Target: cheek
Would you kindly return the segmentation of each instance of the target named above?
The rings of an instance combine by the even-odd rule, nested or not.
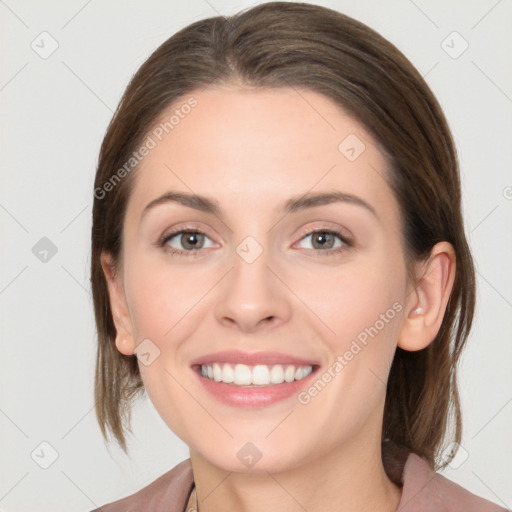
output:
[[[140,344],[142,356],[146,351],[150,354],[148,364],[144,364],[144,357],[139,357],[139,369],[145,390],[161,417],[175,433],[183,439],[194,434],[194,428],[174,411],[190,410],[190,397],[183,385],[189,377],[183,365],[181,347],[186,345],[186,341],[191,338],[200,321],[196,313],[202,309],[194,306],[210,287],[211,276],[205,281],[200,279],[183,277],[187,274],[178,268],[146,261],[142,258],[132,258],[131,269],[127,267],[126,276],[129,276],[125,284],[136,345]]]
[[[164,261],[144,261],[144,258],[133,258],[131,275],[127,269],[126,275],[129,276],[126,287],[136,341],[140,342],[143,338],[149,338],[163,350],[172,341],[174,332],[179,330],[181,335],[183,329],[195,315],[195,310],[201,310],[197,306],[204,299],[205,295],[215,282],[215,277],[212,270],[198,267],[192,270],[184,266],[172,265]]]
[[[308,303],[332,332],[323,337],[329,356],[316,381],[299,396],[299,401],[312,416],[318,418],[321,423],[328,424],[333,436],[338,432],[355,433],[361,429],[369,417],[383,405],[388,374],[395,350],[403,313],[403,294],[405,274],[396,265],[393,273],[384,259],[371,265],[351,266],[350,271],[338,273],[326,281],[323,290],[308,294]]]
[[[308,303],[328,327],[331,332],[323,337],[328,349],[329,359],[326,363],[331,375],[325,375],[329,382],[329,395],[333,402],[341,398],[352,412],[358,410],[364,415],[363,409],[368,410],[375,401],[382,398],[403,318],[406,278],[405,268],[395,258],[380,258],[379,260],[363,262],[340,271],[326,279],[322,289],[308,295]]]
[[[193,270],[184,265],[173,265],[163,259],[159,261],[150,260],[143,255],[139,258],[133,257],[126,269],[126,289],[135,340],[136,344],[147,343],[140,347],[151,354],[150,364],[142,364],[144,358],[140,357],[139,369],[146,391],[160,414],[167,414],[170,402],[177,407],[189,407],[188,402],[190,398],[179,383],[190,379],[188,363],[190,359],[190,349],[188,341],[198,337],[197,331],[205,323],[207,312],[212,310],[207,293],[218,280],[219,269],[208,268],[198,265]],[[176,418],[164,418],[172,426],[174,431],[179,430]]]
[[[325,337],[332,349],[338,351],[348,349],[351,340],[359,340],[362,344],[369,339],[380,338],[395,338],[399,328],[399,314],[403,307],[405,284],[405,269],[396,264],[392,265],[382,259],[378,261],[364,261],[329,273],[322,279],[315,276],[314,281],[322,286],[304,283],[303,293],[307,298],[307,304],[311,311],[315,312],[332,334]]]

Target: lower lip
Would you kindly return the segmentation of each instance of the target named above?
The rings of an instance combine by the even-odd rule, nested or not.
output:
[[[204,377],[197,371],[193,370],[200,380],[205,389],[215,398],[221,402],[230,406],[252,408],[267,406],[286,399],[298,394],[309,382],[316,373],[317,367],[315,367],[311,373],[306,377],[300,380],[267,386],[238,386],[222,382],[218,382]]]

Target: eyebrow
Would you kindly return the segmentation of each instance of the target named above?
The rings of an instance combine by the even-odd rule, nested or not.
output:
[[[364,208],[374,215],[377,219],[379,218],[374,208],[367,202],[361,198],[355,195],[338,191],[329,192],[307,193],[304,195],[292,197],[285,202],[280,209],[280,213],[287,214],[296,212],[319,206],[326,205],[339,202],[351,204]],[[210,213],[222,219],[222,210],[219,204],[216,200],[200,195],[181,192],[170,191],[148,203],[141,214],[141,219],[145,216],[148,211],[159,205],[170,203],[177,203],[206,213]]]

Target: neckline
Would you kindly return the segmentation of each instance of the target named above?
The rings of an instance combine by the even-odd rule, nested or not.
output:
[[[385,463],[385,469],[389,479],[401,488],[401,494],[399,502],[395,512],[399,512],[403,508],[418,494],[418,489],[411,487],[411,474],[422,475],[421,482],[428,481],[436,474],[427,461],[415,453],[401,449],[395,449],[393,458],[388,453],[388,458],[383,460]],[[192,494],[196,488],[190,458],[185,461],[189,466],[191,482],[188,491],[185,495],[184,508],[184,512],[192,512],[197,511],[194,500],[189,504],[191,500]],[[421,488],[426,484],[422,483]]]

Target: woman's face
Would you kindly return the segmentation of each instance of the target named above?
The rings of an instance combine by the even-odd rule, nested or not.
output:
[[[149,134],[155,145],[141,161],[127,208],[123,236],[122,286],[128,319],[127,332],[116,339],[118,350],[130,355],[136,350],[145,389],[164,421],[194,451],[214,465],[231,471],[279,471],[292,468],[343,447],[361,447],[370,441],[380,443],[385,384],[411,293],[402,248],[398,205],[385,179],[386,162],[369,133],[328,98],[307,90],[286,89],[210,89],[193,93],[197,105],[182,109],[165,131],[159,123]],[[146,206],[171,192],[207,198],[207,202],[187,200],[187,204],[168,198]],[[213,380],[199,374],[201,361],[212,366]],[[163,124],[187,101],[187,97],[161,116]],[[313,372],[300,380],[301,367]],[[327,199],[313,200],[318,194],[332,194]],[[182,233],[166,236],[186,228],[197,234]],[[216,382],[219,377],[228,381],[236,377],[236,383]],[[278,384],[264,385],[270,376]],[[248,386],[251,379],[264,384]]]

